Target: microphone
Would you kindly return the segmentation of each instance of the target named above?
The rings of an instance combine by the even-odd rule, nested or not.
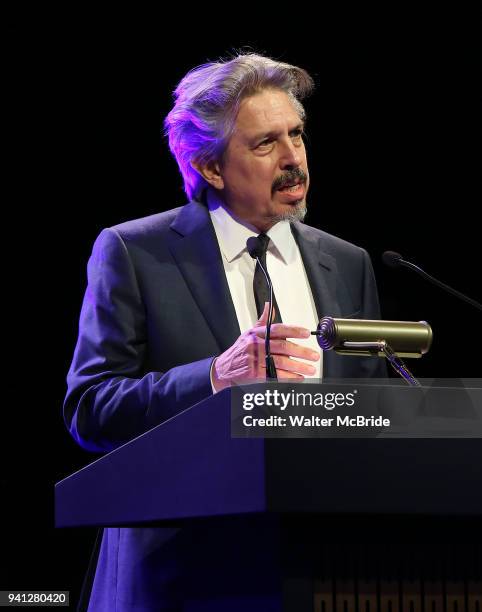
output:
[[[269,291],[269,305],[268,318],[266,327],[265,344],[265,352],[266,376],[267,380],[278,380],[276,368],[270,349],[270,341],[271,327],[273,315],[273,290],[272,283],[267,270],[260,261],[263,254],[263,247],[258,237],[251,237],[247,239],[246,247],[248,252],[251,257],[257,261],[265,277]]]
[[[433,277],[420,268],[416,265],[403,259],[400,254],[392,251],[385,251],[382,256],[383,261],[387,266],[396,268],[401,267],[405,267],[415,271],[416,272],[425,279],[446,291],[478,309],[478,310],[482,310],[482,304],[465,295]]]
[[[311,333],[317,336],[318,343],[324,351],[334,349],[336,353],[344,355],[369,356],[377,355],[381,357],[387,356],[384,345],[388,345],[393,353],[398,357],[419,358],[430,350],[433,334],[430,326],[426,321],[414,322],[334,318],[326,316],[321,319],[316,331]]]

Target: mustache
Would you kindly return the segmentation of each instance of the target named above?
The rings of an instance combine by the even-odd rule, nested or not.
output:
[[[290,184],[299,179],[300,183],[306,183],[307,179],[306,173],[300,168],[294,168],[296,169],[290,170],[279,176],[273,181],[272,192],[284,187],[285,186]]]

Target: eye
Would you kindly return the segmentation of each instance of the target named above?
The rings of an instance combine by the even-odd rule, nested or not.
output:
[[[273,139],[271,138],[267,138],[265,139],[259,143],[258,142],[257,148],[262,147],[269,146],[271,143],[272,145]]]
[[[302,137],[304,133],[303,129],[299,128],[297,128],[290,133],[291,137],[296,140],[300,140]]]

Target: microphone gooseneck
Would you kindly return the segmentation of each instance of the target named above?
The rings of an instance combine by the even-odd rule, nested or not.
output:
[[[386,266],[395,268],[404,267],[413,270],[422,277],[438,287],[482,311],[482,305],[476,301],[433,277],[416,265],[403,259],[403,258],[400,254],[393,251],[385,251],[382,256],[382,260]]]
[[[273,317],[273,286],[267,270],[262,264],[261,259],[264,251],[259,237],[251,237],[247,239],[246,247],[248,252],[251,257],[255,259],[260,268],[263,273],[267,283],[269,291],[269,303],[268,318],[266,327],[265,342],[265,354],[266,376],[267,380],[278,380],[274,360],[271,354],[270,345],[271,326]]]

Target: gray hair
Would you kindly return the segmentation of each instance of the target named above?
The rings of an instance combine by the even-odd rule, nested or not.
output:
[[[279,89],[287,93],[301,119],[305,120],[305,112],[300,100],[312,92],[314,85],[312,78],[304,69],[252,53],[238,55],[231,60],[207,63],[193,69],[181,80],[174,92],[175,104],[165,120],[164,125],[170,149],[176,159],[184,180],[184,188],[189,199],[199,197],[207,183],[192,166],[193,161],[202,164],[220,160],[226,148],[233,131],[240,104],[243,99],[266,89]]]

